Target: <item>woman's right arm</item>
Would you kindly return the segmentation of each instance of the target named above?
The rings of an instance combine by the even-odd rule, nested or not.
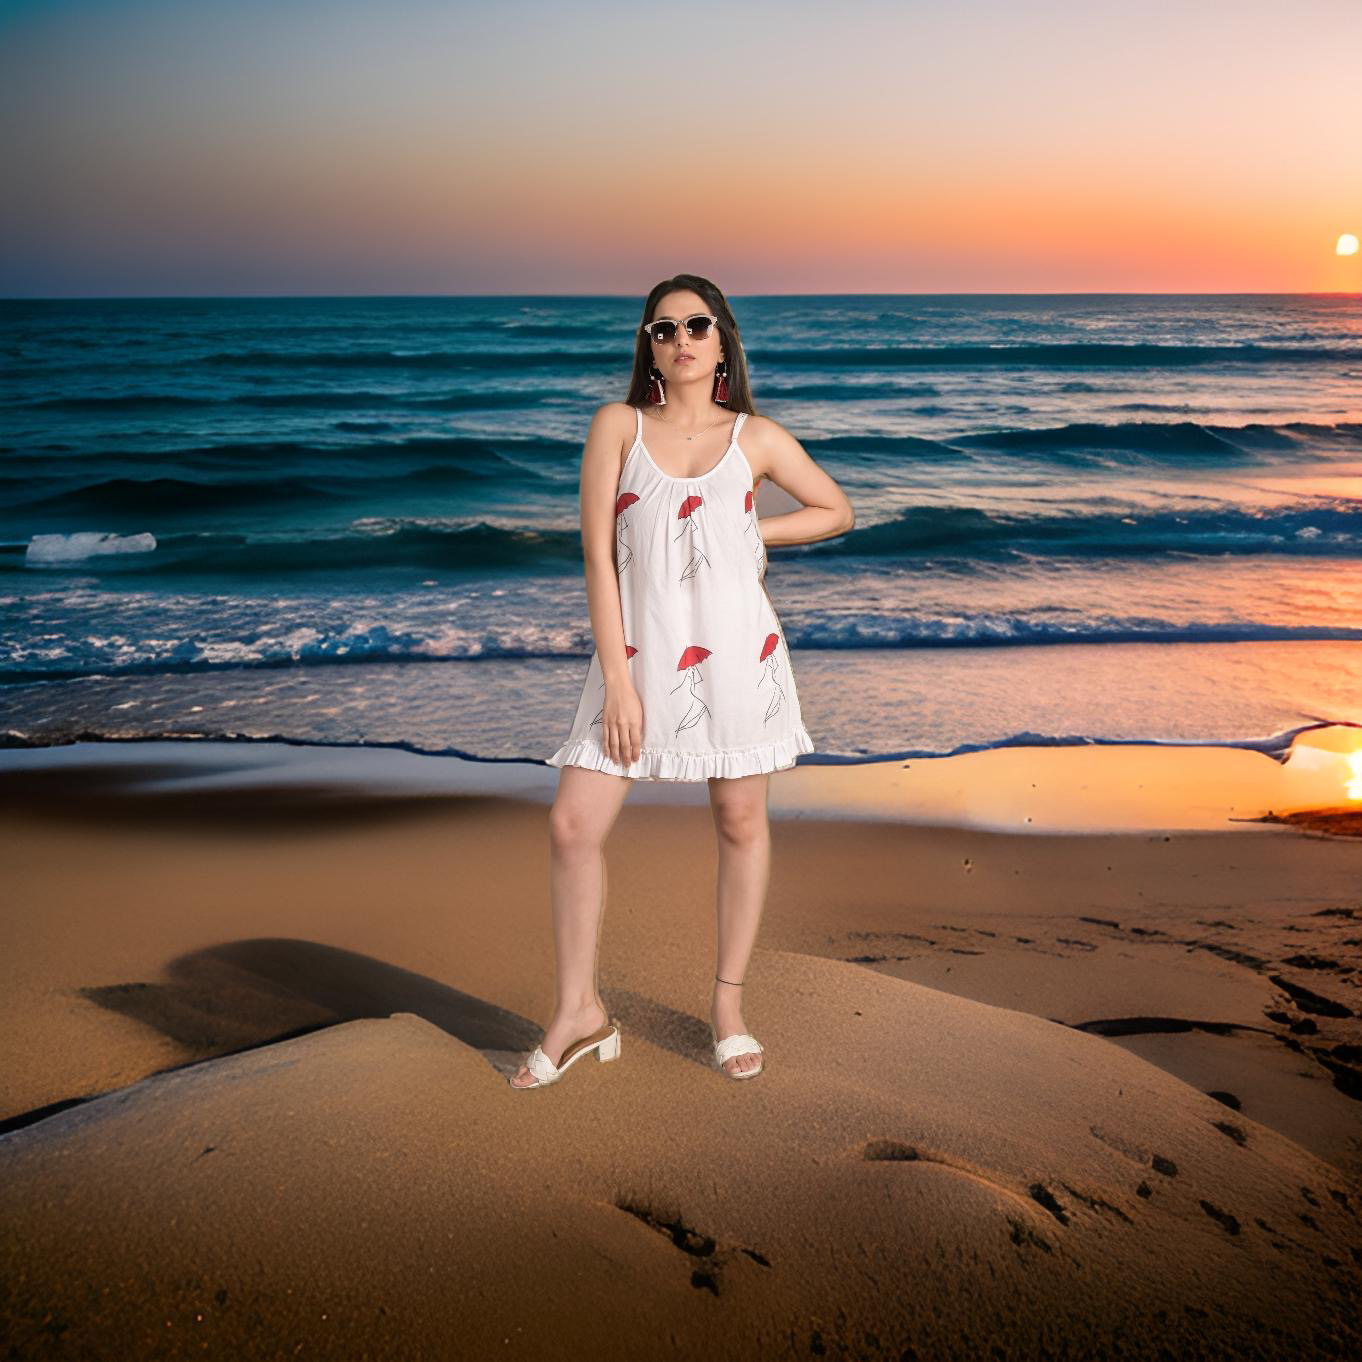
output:
[[[628,668],[616,558],[616,504],[618,492],[626,403],[606,403],[596,410],[585,442],[580,475],[581,530],[590,622],[605,685],[602,745],[612,760],[627,766],[638,759],[643,727],[643,710]],[[627,419],[632,427],[632,411]]]

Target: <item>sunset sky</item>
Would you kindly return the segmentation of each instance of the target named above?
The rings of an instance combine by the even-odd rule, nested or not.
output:
[[[41,0],[0,4],[0,141],[5,189],[0,206],[0,295],[9,296],[505,293],[637,293],[668,273],[696,270],[735,294],[821,292],[1362,291],[1362,255],[1336,255],[1339,233],[1362,233],[1362,4],[1357,0],[1148,0],[1136,5],[1074,0],[798,3],[787,0],[694,0],[679,4],[302,0]]]

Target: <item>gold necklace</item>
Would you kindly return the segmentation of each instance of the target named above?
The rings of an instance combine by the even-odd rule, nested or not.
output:
[[[698,435],[704,433],[718,425],[723,418],[720,418],[707,427],[690,435],[686,435],[683,437],[690,441],[698,437]],[[662,420],[661,424],[670,424],[668,421]],[[654,419],[662,419],[654,417]]]

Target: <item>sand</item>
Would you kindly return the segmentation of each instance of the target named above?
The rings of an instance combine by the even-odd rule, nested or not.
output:
[[[747,1022],[767,1048],[767,1071],[753,1083],[727,1082],[707,1062],[715,851],[704,786],[635,787],[611,836],[600,989],[623,1031],[619,1063],[581,1062],[554,1088],[516,1094],[505,1079],[539,1037],[553,999],[545,813],[558,773],[412,756],[234,744],[98,744],[0,755],[0,819],[7,906],[1,930],[0,1172],[8,1357],[202,1357],[1333,1357],[1357,1352],[1362,1271],[1362,838],[1348,835],[1346,800],[1330,826],[1300,826],[1311,800],[1329,803],[1349,733],[1328,729],[1299,764],[1213,747],[1019,749],[901,765],[802,768],[772,777],[772,884],[747,992]]]

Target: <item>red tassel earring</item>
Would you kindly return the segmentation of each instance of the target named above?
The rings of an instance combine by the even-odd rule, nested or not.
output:
[[[649,401],[655,405],[666,405],[665,393],[662,387],[662,377],[660,372],[650,367]]]
[[[728,400],[729,388],[727,378],[727,365],[724,361],[716,370],[717,378],[717,385],[713,396],[716,403],[723,404]]]

